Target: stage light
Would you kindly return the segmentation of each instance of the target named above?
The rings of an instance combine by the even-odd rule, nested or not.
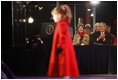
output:
[[[92,17],[95,15],[92,13],[91,16]]]
[[[26,19],[19,19],[19,22],[26,22]],[[17,22],[17,20],[14,21]]]
[[[87,11],[91,11],[91,9],[87,9]]]
[[[23,22],[26,22],[26,19],[23,19]]]
[[[22,22],[22,19],[19,19],[19,22]]]
[[[35,20],[31,17],[29,17],[28,22],[29,23],[33,23],[34,21]]]
[[[90,1],[93,7],[93,11],[92,9],[93,13],[92,15],[91,13],[91,17],[93,17],[93,24],[94,26],[96,22],[96,9],[97,5],[101,2],[99,1],[93,0],[91,1]],[[95,30],[95,26],[93,28],[93,33]]]
[[[27,5],[23,5],[23,8],[27,7],[25,6]]]
[[[38,7],[40,11],[41,9],[42,11],[43,7]]]
[[[35,5],[35,8],[39,7],[37,6],[39,5]]]
[[[93,0],[91,1],[90,1],[92,5],[96,6],[96,5],[100,3],[99,1]]]

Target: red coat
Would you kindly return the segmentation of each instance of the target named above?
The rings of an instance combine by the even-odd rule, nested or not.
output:
[[[50,59],[48,71],[48,76],[55,77],[69,76],[74,77],[78,77],[79,75],[78,67],[77,62],[76,56],[72,42],[71,36],[70,35],[69,28],[68,28],[70,23],[69,22],[67,19],[61,19],[56,25],[56,26],[53,38],[53,42],[51,54]],[[56,57],[56,52],[55,54],[57,48],[61,48],[64,50],[57,56]]]

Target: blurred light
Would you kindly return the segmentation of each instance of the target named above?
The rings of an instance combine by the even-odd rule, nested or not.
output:
[[[23,22],[26,22],[26,19],[23,19]]]
[[[31,1],[26,1],[27,6]]]
[[[93,0],[91,2],[91,4],[92,4],[96,6],[96,5],[100,3],[99,1]]]
[[[39,6],[37,5],[35,5],[35,8]]]
[[[17,22],[17,19],[15,19],[15,22]]]
[[[19,22],[26,22],[26,19],[19,19]],[[14,21],[17,22],[17,20]]]
[[[42,11],[43,7],[38,7],[40,11],[41,9]]]
[[[29,39],[27,38],[25,38],[27,44],[28,42],[29,44]]]
[[[33,23],[34,21],[35,20],[31,17],[29,17],[28,22],[29,23]]]
[[[22,22],[22,19],[19,19],[19,22]]]
[[[92,13],[91,16],[92,17],[95,15]]]
[[[91,9],[87,9],[87,11],[91,11]]]
[[[25,5],[23,5],[23,8],[27,6]]]

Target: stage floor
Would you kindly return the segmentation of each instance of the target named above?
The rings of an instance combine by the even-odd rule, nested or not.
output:
[[[117,79],[117,75],[115,74],[90,74],[92,75],[88,74],[90,75],[81,75],[78,77],[70,77],[70,79]],[[21,76],[17,76],[16,79],[63,79],[59,77],[53,78],[55,77],[42,76],[27,76],[25,77]]]

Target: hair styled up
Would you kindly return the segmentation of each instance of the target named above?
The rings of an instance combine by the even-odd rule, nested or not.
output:
[[[52,15],[57,14],[61,14],[63,18],[67,18],[70,22],[72,18],[72,15],[70,7],[68,5],[64,4],[65,5],[61,5],[59,6],[54,8],[51,12]]]

